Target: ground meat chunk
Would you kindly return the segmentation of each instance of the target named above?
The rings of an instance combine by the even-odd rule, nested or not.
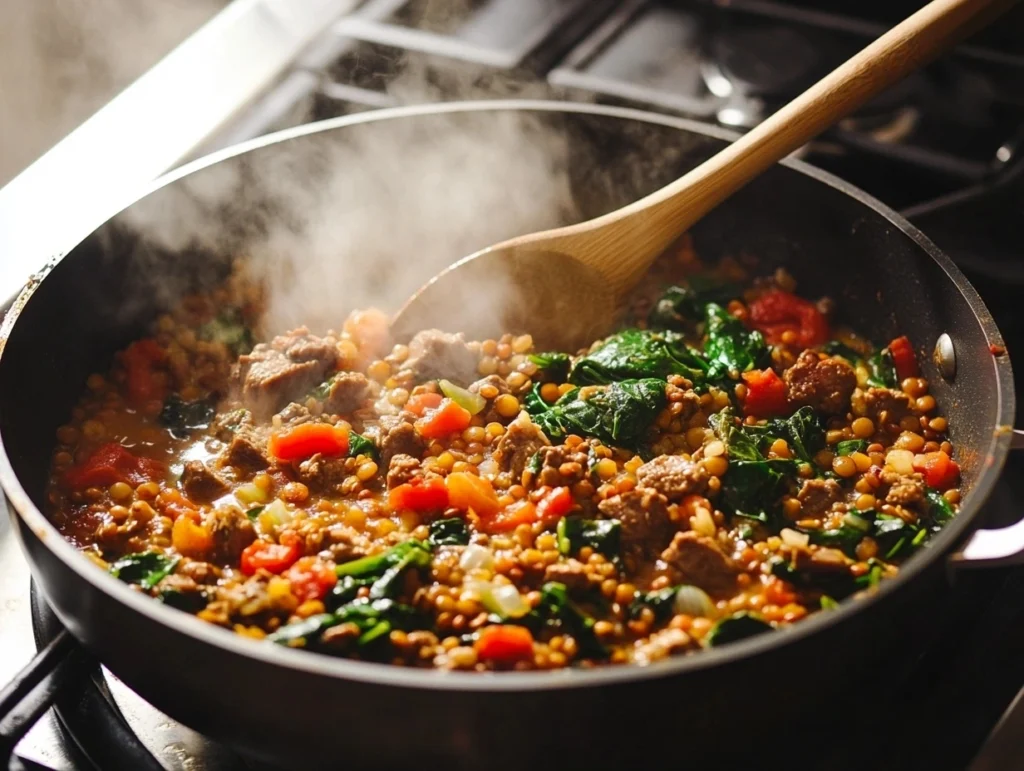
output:
[[[559,562],[546,566],[544,577],[544,581],[554,581],[564,584],[569,591],[584,591],[591,586],[591,580],[583,563],[578,560],[571,558],[564,562]],[[600,583],[600,577],[596,577],[596,583]]]
[[[221,575],[221,569],[215,565],[204,561],[187,558],[183,558],[176,568],[176,574],[186,576],[200,584],[213,584],[217,582]]]
[[[207,517],[205,523],[213,537],[213,547],[210,555],[214,562],[229,564],[237,563],[244,548],[256,540],[256,533],[253,524],[243,512],[235,507],[223,506],[213,510]]]
[[[587,476],[588,456],[587,452],[573,449],[565,445],[557,445],[540,449],[541,457],[541,468],[536,481],[537,486],[572,486]],[[586,445],[581,445],[585,451]]]
[[[206,595],[207,590],[190,577],[179,573],[175,573],[165,577],[156,585],[156,593],[163,598],[165,603],[181,610],[194,613],[200,610],[206,605],[207,599]]]
[[[868,416],[877,422],[886,423],[898,423],[903,418],[911,414],[914,405],[912,399],[904,392],[886,388],[869,388],[865,394],[865,405]]]
[[[325,549],[329,558],[340,564],[367,556],[369,552],[369,542],[366,536],[360,533],[353,528],[340,524],[336,524],[324,531],[317,531],[322,533],[321,546]],[[307,538],[307,552],[310,545]]]
[[[847,572],[852,562],[839,549],[818,547],[813,550],[805,549],[798,549],[794,551],[793,560],[793,567],[799,571],[805,571],[813,573],[832,573]]]
[[[378,430],[378,444],[380,451],[381,461],[384,467],[389,467],[392,459],[397,455],[401,454],[419,458],[426,448],[426,443],[416,430],[413,424],[406,419],[390,416],[385,416],[380,419]]]
[[[421,473],[422,469],[420,460],[411,456],[403,454],[398,454],[392,458],[388,468],[387,477],[387,487],[389,490],[409,482]]]
[[[478,352],[471,349],[462,334],[451,334],[432,329],[417,333],[409,343],[409,355],[401,369],[410,372],[417,382],[438,378],[445,378],[460,385],[467,385],[476,375],[480,356]]]
[[[491,386],[497,390],[497,395],[508,394],[511,390],[504,378],[497,375],[489,375],[472,383],[467,389],[474,393],[480,393],[480,390],[486,386]]]
[[[618,519],[621,524],[621,538],[624,549],[637,559],[644,560],[654,559],[667,545],[676,529],[669,515],[667,498],[653,490],[641,488],[637,489],[605,499],[598,506],[599,511],[608,517]]]
[[[923,477],[920,473],[914,473],[910,475],[901,475],[895,472],[886,470],[882,472],[880,477],[882,484],[890,486],[885,498],[885,503],[904,506],[912,505],[924,500],[926,487]]]
[[[654,489],[672,501],[680,501],[684,496],[693,494],[700,495],[706,491],[709,476],[703,466],[675,455],[662,455],[639,467],[635,472],[639,486]]]
[[[278,415],[283,425],[288,426],[293,426],[313,421],[314,417],[307,407],[303,404],[292,402],[281,411]]]
[[[350,459],[346,457],[325,457],[320,452],[299,464],[297,475],[302,482],[315,491],[324,492],[329,492],[337,490],[350,472],[346,466],[351,466]]]
[[[687,583],[697,586],[712,595],[723,596],[735,592],[737,575],[742,571],[722,550],[713,538],[691,531],[676,533],[668,548],[661,555],[661,559]]]
[[[797,497],[801,504],[801,517],[816,517],[822,515],[830,510],[833,504],[840,500],[842,495],[842,489],[836,481],[831,479],[809,479],[804,482]]]
[[[633,660],[639,664],[645,664],[665,658],[685,650],[693,645],[692,638],[679,628],[668,628],[652,634],[646,641],[638,641],[633,652]]]
[[[269,466],[269,459],[262,443],[254,432],[243,430],[234,434],[227,448],[220,458],[220,465],[232,466],[245,474],[264,469]]]
[[[183,490],[188,498],[197,502],[209,502],[227,493],[229,485],[204,463],[200,461],[190,461],[185,463],[180,482]]]
[[[793,365],[784,372],[788,401],[798,405],[808,405],[823,413],[831,415],[844,414],[849,407],[851,396],[857,385],[856,375],[852,367],[843,360],[833,357],[820,358],[814,351],[805,350]]]
[[[328,395],[323,404],[325,413],[340,415],[348,415],[361,407],[371,395],[371,387],[370,382],[366,376],[358,372],[343,372],[333,378]]]
[[[267,419],[290,401],[307,392],[337,367],[338,351],[334,338],[321,338],[310,334],[308,329],[301,327],[287,334],[275,337],[270,344],[260,343],[251,352],[240,357],[231,378],[245,407],[251,410],[258,420]]]
[[[519,483],[527,464],[532,456],[542,448],[550,446],[550,442],[538,426],[533,423],[525,412],[521,412],[510,424],[498,443],[493,457],[503,471],[510,472],[513,483]]]

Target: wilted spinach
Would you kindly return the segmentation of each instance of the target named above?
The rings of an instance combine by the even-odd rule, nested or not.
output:
[[[856,452],[865,452],[868,446],[867,440],[859,439],[839,441],[836,445],[836,454],[840,456],[850,455]]]
[[[283,645],[316,648],[320,638],[326,630],[343,623],[353,623],[359,628],[360,635],[356,642],[359,647],[366,647],[375,641],[386,637],[393,630],[411,631],[422,626],[424,622],[423,614],[414,608],[388,599],[360,599],[353,600],[332,613],[319,614],[285,626],[268,636],[267,641]]]
[[[167,427],[172,436],[179,439],[185,439],[189,437],[192,431],[205,429],[209,427],[215,413],[215,405],[207,400],[184,401],[178,394],[171,394],[165,400],[158,418],[161,424]]]
[[[338,565],[335,570],[339,578],[349,576],[360,579],[373,578],[370,588],[370,599],[378,599],[393,596],[397,591],[399,578],[409,567],[422,568],[428,566],[431,560],[431,550],[428,544],[416,539],[409,539],[379,554],[359,559]]]
[[[740,296],[741,290],[738,285],[712,277],[702,276],[693,276],[688,286],[670,286],[653,306],[648,315],[648,324],[653,328],[680,329],[687,323],[698,322],[704,318],[704,310],[708,303],[723,305]]]
[[[545,379],[549,381],[560,382],[564,381],[569,371],[572,361],[570,356],[566,353],[552,352],[544,353],[530,354],[528,359],[539,367]]]
[[[464,520],[458,517],[432,521],[429,527],[428,543],[435,547],[446,545],[467,545],[469,541],[469,533]]]
[[[635,329],[628,329],[608,338],[593,351],[575,361],[568,377],[569,382],[578,385],[597,385],[638,378],[653,378],[664,379],[671,375],[681,375],[696,383],[704,381],[707,365],[700,353],[686,345],[683,336],[671,331],[655,331]]]
[[[222,343],[236,356],[246,353],[252,350],[254,343],[253,334],[245,323],[240,310],[236,308],[225,308],[218,316],[198,329],[198,337],[203,340]]]
[[[825,430],[820,418],[810,406],[803,406],[788,418],[774,418],[763,425],[751,426],[744,426],[738,430],[757,437],[759,449],[765,450],[778,438],[784,439],[797,458],[807,463],[812,463],[813,456],[825,446]]]
[[[113,576],[127,583],[137,584],[148,590],[153,588],[164,578],[172,572],[180,560],[177,556],[172,557],[156,552],[151,551],[126,555],[110,565],[108,572]]]
[[[855,367],[865,367],[868,371],[868,385],[874,387],[885,387],[892,388],[897,387],[899,382],[891,352],[886,346],[866,357],[850,347],[838,341],[831,341],[823,346],[823,350],[830,355],[842,357]]]
[[[373,458],[378,457],[376,445],[371,440],[366,437],[354,432],[349,432],[349,448],[348,455],[351,457],[362,455]]]
[[[940,526],[952,519],[955,514],[953,507],[946,499],[941,492],[933,488],[927,487],[925,493],[925,499],[928,505],[928,516],[934,524]]]
[[[709,363],[707,374],[709,380],[718,381],[728,377],[737,377],[741,373],[757,368],[765,363],[769,350],[762,334],[755,330],[748,330],[741,321],[717,304],[709,303],[705,309],[705,336],[704,354]]]
[[[557,526],[558,548],[563,555],[576,554],[583,546],[588,546],[597,552],[609,557],[617,557],[620,551],[621,531],[621,523],[616,519],[590,520],[577,515],[561,518]]]
[[[524,406],[534,422],[555,442],[572,433],[585,437],[596,437],[606,444],[628,448],[637,448],[660,411],[666,405],[665,382],[653,379],[619,381],[604,387],[577,388],[568,392],[550,406],[540,397],[539,384],[527,395]]]
[[[680,586],[670,586],[665,588],[644,593],[638,592],[629,606],[629,618],[637,618],[644,608],[649,608],[654,614],[655,620],[664,620],[672,615],[676,596]]]
[[[598,639],[594,631],[595,619],[587,614],[569,598],[567,588],[564,584],[557,582],[547,582],[541,588],[541,600],[532,613],[545,625],[561,627],[575,639],[581,655],[590,658],[606,658],[609,652]]]
[[[705,639],[706,646],[713,647],[751,637],[772,630],[772,625],[757,614],[747,611],[739,611],[728,617],[720,620],[711,628]]]

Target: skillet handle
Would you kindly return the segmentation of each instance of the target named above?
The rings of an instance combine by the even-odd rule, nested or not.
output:
[[[966,541],[949,559],[951,567],[958,569],[963,568],[1008,566],[1024,564],[1024,518],[1016,523],[1002,528],[976,530]],[[1010,445],[1012,450],[1024,450],[1024,430],[1014,429]]]

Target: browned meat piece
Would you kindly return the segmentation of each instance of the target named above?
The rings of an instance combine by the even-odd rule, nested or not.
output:
[[[682,411],[676,416],[682,421],[687,421],[700,409],[700,395],[688,388],[684,388],[670,383],[666,387],[666,396],[670,402],[682,404]]]
[[[389,416],[384,416],[379,420],[378,439],[381,461],[384,467],[389,467],[392,459],[397,455],[401,454],[419,458],[426,448],[426,443],[415,429],[413,424],[404,418]]]
[[[252,414],[242,407],[216,416],[211,427],[213,432],[221,441],[229,442],[236,433],[251,430],[253,423]]]
[[[432,329],[417,333],[409,343],[409,356],[402,366],[402,370],[411,372],[416,381],[422,381],[438,378],[445,378],[460,385],[466,385],[476,377],[480,354],[469,347],[462,334],[451,334]]]
[[[578,560],[571,558],[564,562],[558,562],[547,566],[544,576],[544,581],[553,581],[562,583],[571,591],[584,591],[590,587],[591,581],[584,564]],[[601,582],[600,576],[595,576],[596,584]]]
[[[388,468],[387,477],[387,488],[392,489],[402,484],[408,483],[409,481],[420,474],[421,470],[421,460],[408,455],[398,454],[393,457]]]
[[[216,599],[206,607],[209,620],[225,624],[229,623],[232,619],[246,619],[268,612],[291,612],[297,604],[294,597],[288,594],[271,598],[267,590],[267,581],[258,574],[248,578],[244,583],[218,586],[216,590]]]
[[[221,571],[219,567],[208,562],[186,558],[182,558],[181,562],[177,566],[175,574],[189,577],[197,583],[202,584],[215,584],[221,575]]]
[[[838,502],[842,495],[842,489],[836,481],[831,479],[809,479],[804,482],[797,497],[801,504],[801,517],[817,517],[829,511],[834,503]]]
[[[199,594],[203,591],[198,583],[191,577],[178,573],[174,573],[164,577],[157,585],[155,590],[159,593],[166,592],[177,592],[183,594]]]
[[[787,398],[794,404],[811,406],[817,411],[831,415],[843,414],[848,410],[851,396],[857,385],[856,375],[852,367],[841,359],[833,357],[820,358],[818,354],[810,350],[805,350],[793,365],[783,372],[787,390]]]
[[[667,628],[653,634],[644,642],[637,644],[633,652],[633,660],[637,663],[644,664],[663,659],[692,647],[693,643],[692,638],[680,629],[674,628]]]
[[[253,524],[242,511],[234,507],[224,506],[213,510],[206,518],[205,523],[213,537],[213,547],[210,557],[215,562],[233,565],[237,563],[243,549],[256,539],[256,533]]]
[[[189,461],[184,466],[180,481],[182,488],[189,499],[198,502],[209,502],[227,493],[229,489],[229,485],[201,461]]]
[[[507,394],[511,392],[506,380],[497,375],[489,375],[472,383],[467,389],[474,393],[479,393],[484,386],[490,386],[497,390],[497,395]]]
[[[156,593],[163,598],[166,603],[180,610],[194,613],[202,609],[207,603],[208,588],[200,585],[191,577],[178,573],[174,573],[163,578],[155,588]]]
[[[911,414],[914,405],[910,397],[904,392],[886,388],[869,388],[865,395],[865,403],[867,414],[877,422],[886,423],[897,423],[903,418]]]
[[[322,338],[312,335],[303,327],[281,336],[275,337],[270,344],[260,343],[249,353],[240,357],[232,376],[235,387],[240,390],[240,397],[245,407],[251,410],[258,420],[267,419],[289,402],[308,391],[323,380],[337,366],[338,354],[336,343],[332,338]]]
[[[661,558],[671,570],[679,574],[684,582],[697,586],[711,595],[723,596],[731,594],[736,588],[736,580],[741,570],[721,549],[715,539],[691,531],[676,533],[668,548],[661,554]]]
[[[313,421],[315,419],[307,407],[303,404],[292,402],[281,411],[278,415],[285,426],[293,426]]]
[[[852,563],[839,549],[819,547],[813,550],[800,549],[794,550],[793,565],[797,570],[815,573],[834,573],[847,571]]]
[[[352,458],[342,457],[326,457],[318,453],[300,463],[297,472],[299,479],[311,489],[321,492],[335,491],[339,488],[345,479],[354,470]]]
[[[501,469],[510,472],[513,483],[519,483],[527,464],[532,456],[542,448],[550,446],[550,443],[539,427],[534,424],[525,412],[521,412],[509,425],[505,433],[499,441],[493,456]]]
[[[607,499],[598,504],[598,508],[605,516],[619,520],[621,524],[621,538],[624,549],[638,559],[649,560],[659,555],[669,542],[676,529],[669,515],[667,499],[656,491],[643,488],[639,488]]]
[[[914,504],[924,500],[925,492],[925,483],[922,475],[918,473],[904,476],[892,471],[885,470],[881,473],[880,478],[883,484],[890,486],[885,498],[886,503],[905,506]]]
[[[640,486],[653,489],[665,496],[670,500],[679,501],[685,496],[693,494],[700,495],[706,491],[709,475],[701,465],[674,455],[661,455],[636,469],[636,476]]]
[[[346,372],[338,375],[333,379],[328,395],[323,406],[326,413],[338,415],[349,415],[363,405],[371,394],[370,381],[360,372]]]
[[[262,443],[253,432],[244,430],[235,433],[219,462],[223,466],[232,466],[244,474],[264,469],[269,466],[269,459]]]
[[[557,445],[541,449],[541,469],[537,477],[536,486],[570,486],[582,480],[587,476],[588,456],[587,452],[572,449],[564,445]]]
[[[368,555],[370,542],[366,536],[360,533],[353,528],[339,524],[331,526],[327,531],[317,531],[323,534],[321,546],[327,551],[329,557],[339,564],[361,558]]]

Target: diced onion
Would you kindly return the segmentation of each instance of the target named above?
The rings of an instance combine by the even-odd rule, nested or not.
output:
[[[235,497],[244,504],[254,504],[265,503],[267,499],[266,491],[252,483],[247,483],[237,488],[234,492]]]
[[[485,547],[474,544],[470,544],[464,549],[460,559],[459,565],[462,570],[467,571],[478,569],[492,569],[494,565],[494,556],[492,552]]]
[[[529,612],[530,608],[521,595],[515,585],[507,584],[499,586],[493,586],[490,593],[493,603],[493,607],[489,606],[491,610],[507,618],[519,618]]]
[[[789,528],[783,528],[779,534],[783,542],[789,546],[804,547],[808,546],[809,542],[809,538],[808,534],[799,532]]]
[[[713,537],[716,532],[716,528],[712,514],[707,508],[701,507],[696,510],[696,512],[690,519],[691,528],[695,531],[702,535]]]
[[[853,513],[848,513],[843,517],[842,522],[849,527],[854,528],[863,532],[867,532],[871,527],[871,523],[867,520]]]
[[[913,462],[914,454],[907,450],[891,450],[887,455],[885,461],[886,465],[894,471],[902,475],[909,475],[914,473]]]
[[[259,516],[261,522],[265,519],[272,520],[274,524],[278,526],[288,524],[294,518],[294,514],[289,510],[284,502],[280,499],[276,499],[266,506]]]
[[[444,395],[468,411],[473,415],[480,413],[486,406],[486,399],[479,395],[462,388],[447,380],[443,379],[439,381],[440,389]]]
[[[710,618],[714,616],[716,609],[709,595],[698,587],[690,585],[684,585],[679,588],[675,595],[673,608],[676,613]]]

